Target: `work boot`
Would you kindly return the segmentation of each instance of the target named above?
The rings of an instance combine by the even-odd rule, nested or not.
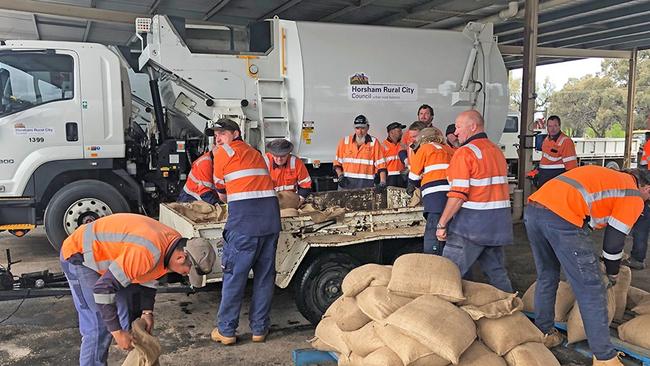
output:
[[[553,329],[546,334],[545,334],[543,339],[543,343],[546,347],[550,349],[562,344],[562,343],[564,339],[561,333],[555,328],[553,328]]]
[[[630,257],[630,258],[626,260],[624,264],[631,268],[631,269],[638,270],[642,270],[646,268],[645,262],[634,259],[636,258]]]
[[[618,353],[614,358],[607,360],[597,360],[594,355],[593,360],[593,366],[624,366],[624,365],[621,361],[620,357],[624,354]]]
[[[218,328],[215,327],[211,333],[211,339],[216,342],[218,343],[222,343],[224,345],[231,345],[235,344],[237,340],[235,336],[230,337],[222,335],[219,331]]]
[[[260,343],[265,342],[267,335],[268,337],[269,332],[268,328],[263,334],[259,335],[252,334],[252,342]]]

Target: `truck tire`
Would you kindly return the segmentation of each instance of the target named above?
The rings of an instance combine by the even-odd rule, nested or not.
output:
[[[617,171],[620,170],[620,166],[618,162],[613,160],[606,162],[605,167],[610,169],[617,170]]]
[[[59,251],[65,238],[73,232],[80,225],[91,222],[101,217],[120,212],[129,212],[130,208],[128,203],[118,190],[106,183],[94,180],[82,180],[66,185],[54,194],[46,208],[44,216],[44,223],[47,238],[55,250]]]
[[[310,262],[304,263],[296,274],[295,280],[295,302],[300,313],[314,325],[318,324],[322,316],[327,309],[342,293],[341,286],[344,278],[348,272],[360,264],[357,260],[348,254],[337,252],[326,252],[316,257]]]

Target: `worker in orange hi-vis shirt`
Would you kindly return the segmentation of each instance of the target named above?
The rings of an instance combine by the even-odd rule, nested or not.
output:
[[[542,146],[542,157],[539,163],[539,174],[538,183],[540,187],[549,180],[571,169],[577,167],[577,158],[574,144],[570,137],[561,132],[561,119],[557,116],[553,115],[548,118],[547,125],[548,136],[544,140]]]
[[[381,144],[375,137],[368,135],[369,123],[367,119],[364,115],[358,115],[354,121],[355,133],[341,139],[338,145],[333,165],[338,178],[338,184],[340,189],[356,189],[373,187],[375,175],[379,175],[379,182],[376,188],[380,191],[385,189],[387,182],[387,177],[386,164]]]
[[[458,265],[462,276],[466,277],[474,263],[478,261],[490,284],[504,291],[513,292],[505,267],[505,258],[503,246],[513,243],[513,230],[507,174],[507,166],[504,155],[499,147],[488,139],[484,129],[484,120],[480,113],[474,110],[470,110],[460,113],[455,122],[456,134],[462,146],[454,153],[447,170],[447,177],[450,184],[447,203],[438,223],[436,235],[441,242],[447,240],[442,255]]]
[[[407,154],[407,146],[401,142],[402,136],[403,135],[402,131],[406,126],[398,122],[392,122],[387,127],[387,137],[382,144],[384,151],[384,156],[386,161],[387,173],[387,186],[406,187],[406,181],[402,175],[402,173],[405,169],[404,161],[405,161]]]
[[[291,142],[285,139],[277,139],[269,142],[266,146],[267,153],[264,158],[276,191],[276,192],[285,191],[289,191],[297,193],[300,197],[302,201],[311,193],[312,181],[305,165],[301,159],[292,154],[294,146]]]
[[[424,215],[427,221],[424,236],[423,253],[442,255],[444,242],[436,239],[436,229],[438,221],[447,201],[447,194],[450,187],[447,178],[447,169],[452,155],[444,147],[445,139],[437,129],[425,128],[420,133],[414,147],[415,154],[412,156],[407,193],[412,194],[416,188],[420,187],[424,209]]]
[[[625,238],[639,217],[644,207],[644,202],[650,200],[650,172],[645,169],[635,169],[621,172],[598,166],[583,166],[571,170],[551,180],[530,196],[524,215],[524,221],[530,242],[537,271],[537,282],[535,294],[535,323],[542,332],[547,335],[544,342],[549,348],[562,343],[562,337],[554,328],[554,308],[561,268],[576,296],[590,348],[595,357],[593,365],[622,365],[610,340],[606,290],[605,285],[611,286],[615,284],[623,254]],[[607,276],[605,282],[590,238],[591,229],[605,229],[602,256]]]

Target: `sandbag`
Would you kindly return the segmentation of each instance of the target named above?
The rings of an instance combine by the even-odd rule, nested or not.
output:
[[[216,222],[225,221],[227,217],[227,210],[226,206],[216,205],[212,205],[203,201],[195,201],[191,202],[185,202],[183,203],[179,202],[169,203],[168,207],[178,212],[192,221],[196,223],[209,222]]]
[[[449,364],[449,361],[437,355],[426,346],[402,332],[399,328],[390,325],[376,327],[376,332],[383,343],[398,355],[404,365],[413,365],[420,364],[428,366],[445,366]]]
[[[583,324],[579,307],[576,302],[569,314],[567,322],[567,343],[569,344],[581,341],[587,339]],[[608,325],[609,323],[610,325],[614,317],[615,307],[615,294],[612,287],[607,292]]]
[[[631,283],[632,277],[630,268],[626,266],[620,266],[619,274],[618,274],[616,283],[613,287],[614,294],[615,300],[615,308],[614,319],[622,322],[625,311],[627,299],[627,294]]]
[[[482,342],[498,355],[503,356],[515,347],[526,342],[543,342],[543,334],[521,311],[516,313],[497,319],[482,318],[477,322],[478,328],[478,335]]]
[[[632,311],[638,315],[645,315],[650,314],[650,296],[647,296],[641,300],[633,309],[632,307]]]
[[[363,366],[363,357],[360,356],[353,353],[351,353],[351,354],[347,356],[339,355],[337,365],[340,366]]]
[[[311,217],[313,222],[317,224],[332,220],[336,220],[339,218],[344,216],[347,209],[336,206],[334,207],[330,207],[324,210],[318,211],[310,211],[306,213]]]
[[[630,286],[628,290],[626,305],[626,309],[631,309],[644,300],[644,298],[647,298],[650,293],[644,290],[631,286]]]
[[[417,188],[414,191],[412,196],[408,204],[408,207],[417,207],[415,206],[421,205],[422,199],[421,189]]]
[[[509,298],[512,294],[501,290],[493,286],[488,284],[470,281],[466,280],[462,280],[462,289],[465,300],[459,302],[458,306],[468,305],[481,306],[501,300]]]
[[[650,314],[638,316],[627,322],[626,322],[618,327],[618,334],[620,339],[624,341],[650,350]]]
[[[139,318],[133,321],[131,333],[133,337],[133,344],[134,348],[130,351],[121,366],[159,366],[159,358],[161,354],[161,345],[157,338],[153,336],[146,331],[146,323],[143,319]]]
[[[359,308],[355,298],[341,296],[331,304],[323,316],[323,318],[329,317],[334,318],[337,325],[342,331],[354,331],[359,329],[371,321],[371,319],[364,314]]]
[[[493,352],[480,341],[475,341],[462,355],[457,366],[506,366],[506,362],[504,359]]]
[[[505,357],[508,366],[560,366],[560,364],[551,351],[542,343],[533,342],[529,342],[520,345],[512,349]]]
[[[457,266],[450,260],[441,256],[425,254],[406,254],[397,258],[394,263],[392,272],[391,279],[388,285],[388,290],[402,296],[411,297],[415,298],[421,295],[435,295],[445,300],[452,302],[458,302],[464,300],[460,272]]]
[[[370,354],[363,359],[363,366],[404,366],[400,359],[389,347],[383,347],[375,351]]]
[[[358,330],[350,332],[343,332],[343,338],[352,353],[362,357],[364,357],[385,345],[376,333],[375,328],[380,326],[374,322],[370,322]]]
[[[299,216],[299,212],[297,209],[293,208],[286,208],[280,210],[280,216],[281,218],[294,217]]]
[[[297,209],[300,205],[300,196],[296,193],[292,191],[281,191],[277,193],[280,209],[285,209],[290,208]]]
[[[432,295],[422,295],[399,309],[392,314],[386,319],[386,323],[397,327],[404,333],[414,338],[425,345],[439,356],[455,364],[459,361],[460,356],[473,342],[476,337],[476,327],[469,315],[452,304]],[[413,273],[421,274],[424,272],[414,271]],[[426,255],[432,257],[439,256]]]
[[[342,331],[338,327],[334,318],[328,317],[321,320],[317,326],[315,332],[315,338],[310,341],[313,347],[325,351],[329,351],[333,350],[342,355],[347,357],[351,352],[344,340]]]
[[[555,313],[555,317],[554,321],[559,322],[563,322],[567,321],[569,313],[575,302],[575,296],[569,283],[560,280],[556,294]],[[536,282],[534,282],[525,293],[522,299],[524,305],[523,310],[529,312],[534,312],[534,295],[536,286]]]
[[[368,287],[356,296],[357,304],[361,311],[371,319],[375,321],[383,324],[385,319],[394,312],[414,299],[405,297],[390,293],[389,293],[387,288],[383,286],[376,286],[374,287]]]
[[[464,311],[467,312],[474,321],[478,320],[482,318],[496,319],[513,314],[523,309],[523,301],[514,294],[510,294],[509,298],[496,301],[482,306],[467,305],[459,307]]]
[[[391,278],[392,266],[387,266],[376,264],[366,264],[352,269],[345,277],[342,283],[342,291],[344,296],[354,297],[369,286],[387,286]]]

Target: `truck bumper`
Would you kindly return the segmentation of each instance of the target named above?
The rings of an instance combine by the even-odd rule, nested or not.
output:
[[[20,197],[18,198],[0,198],[0,226],[20,224],[25,224],[36,225],[36,217],[35,202],[33,198],[27,197]]]

